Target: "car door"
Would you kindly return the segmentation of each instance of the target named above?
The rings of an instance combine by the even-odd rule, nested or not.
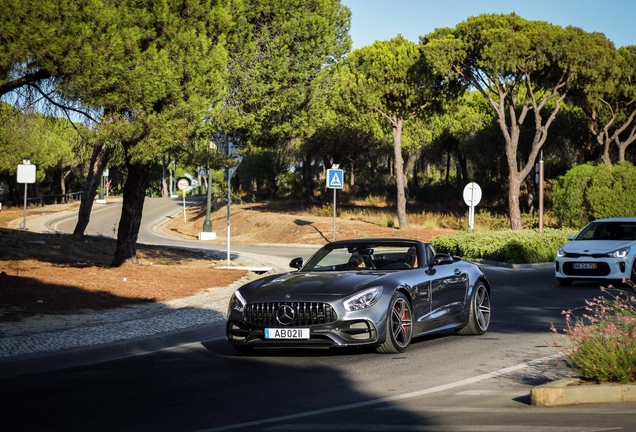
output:
[[[429,319],[432,323],[451,318],[460,313],[463,309],[466,296],[468,277],[465,271],[462,271],[458,261],[453,263],[435,265],[432,270],[434,271],[431,280],[430,292],[431,300],[431,310]]]

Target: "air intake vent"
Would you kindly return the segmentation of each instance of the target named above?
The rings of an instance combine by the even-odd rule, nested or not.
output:
[[[251,304],[246,307],[244,314],[246,322],[256,325],[260,325],[270,327],[289,327],[308,326],[332,323],[337,320],[337,316],[333,308],[328,303],[302,302],[273,302],[271,303],[263,303]],[[289,306],[294,312],[291,323],[285,326],[281,325],[276,318],[277,311],[284,305]]]

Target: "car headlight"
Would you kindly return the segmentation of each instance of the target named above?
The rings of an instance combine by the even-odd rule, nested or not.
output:
[[[347,298],[343,302],[345,310],[352,311],[364,309],[373,306],[379,299],[381,295],[383,290],[383,286],[378,286],[376,287],[368,288]]]
[[[556,256],[557,256],[557,258],[566,256],[566,252],[562,249],[564,248],[558,248]]]
[[[230,312],[233,310],[242,313],[246,304],[245,300],[239,291],[235,291],[231,298],[229,306]]]
[[[610,257],[617,258],[624,258],[627,256],[631,249],[630,247],[626,247],[608,253],[609,258]]]

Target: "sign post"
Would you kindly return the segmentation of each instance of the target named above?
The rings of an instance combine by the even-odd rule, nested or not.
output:
[[[109,175],[109,170],[108,168],[104,168],[100,177],[100,185],[98,193],[98,199],[94,202],[101,204],[105,204],[106,202],[105,198],[104,197],[106,186],[106,182],[105,177],[106,179]]]
[[[474,228],[474,209],[476,205],[480,202],[482,196],[482,192],[480,187],[476,182],[472,182],[467,184],[463,192],[463,197],[465,202],[469,207],[469,231],[472,231]]]
[[[24,183],[24,217],[22,225],[22,229],[27,230],[26,225],[26,218],[27,196],[27,184],[35,183],[36,179],[36,166],[30,164],[30,160],[23,160],[23,164],[18,165],[17,170],[17,183]]]
[[[177,184],[178,188],[182,191],[183,203],[183,212],[184,222],[186,222],[186,204],[185,199],[186,195],[186,191],[190,185],[189,181],[185,178],[183,178],[178,180]]]
[[[337,168],[340,166],[338,164],[334,164],[331,169],[327,169],[327,188],[333,189],[333,241],[336,241],[336,189],[343,189],[343,170]]]
[[[539,163],[535,165],[536,174],[535,177],[535,181],[538,185],[539,189],[539,232],[543,234],[543,217],[544,209],[543,205],[544,197],[544,170],[543,151],[541,151],[540,159]]]
[[[200,168],[198,172],[199,176],[206,179],[206,192],[207,196],[206,213],[206,217],[203,224],[202,232],[199,233],[199,240],[212,240],[216,239],[216,233],[212,232],[212,225],[210,217],[211,207],[211,170],[204,168]]]
[[[228,191],[227,225],[227,255],[228,267],[230,266],[230,262],[231,256],[230,250],[231,242],[230,244],[231,230],[231,179],[243,159],[243,155],[235,155],[234,152],[237,148],[232,142],[228,140],[226,149],[228,158],[232,158],[236,160],[237,164],[232,167],[224,169],[224,174],[227,181]]]

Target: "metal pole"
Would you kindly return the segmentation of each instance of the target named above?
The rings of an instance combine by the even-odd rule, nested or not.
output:
[[[187,222],[186,213],[186,190],[182,190],[183,204],[183,212],[184,222]]]
[[[231,185],[230,180],[231,178],[230,173],[230,169],[226,168],[227,172],[228,194],[227,220],[227,258],[228,268],[230,265],[230,241],[231,217],[230,219],[231,211],[230,209],[231,205]]]
[[[211,205],[211,181],[210,183],[211,171],[208,166],[208,171],[206,179],[207,185],[207,196],[206,217],[203,226],[203,232],[212,232],[212,224],[210,219]]]
[[[334,187],[333,192],[333,240],[335,243],[336,239],[336,190]]]
[[[544,202],[544,163],[542,158],[539,163],[539,229],[540,233],[543,233],[543,224]]]
[[[26,226],[26,216],[27,198],[27,183],[23,183],[24,185],[24,215],[22,227],[25,231],[27,229]]]

